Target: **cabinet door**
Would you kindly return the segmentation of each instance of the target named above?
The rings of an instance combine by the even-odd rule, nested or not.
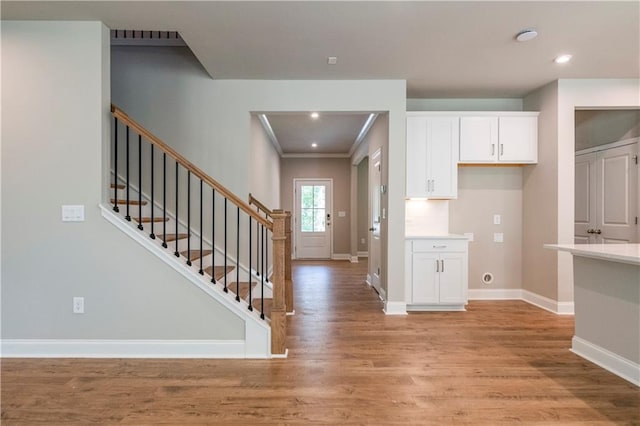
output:
[[[459,137],[459,119],[456,117],[433,117],[428,119],[427,124],[427,160],[428,180],[430,180],[429,197],[434,198],[457,198],[457,169]]]
[[[499,136],[498,158],[500,162],[515,163],[537,163],[537,117],[509,117],[499,117],[499,128],[498,132]]]
[[[427,197],[427,144],[427,117],[407,117],[406,139],[407,143],[406,162],[406,197]]]
[[[497,160],[498,128],[498,117],[460,117],[460,151],[459,158],[461,163],[479,163],[494,162]]]
[[[417,304],[435,304],[439,303],[438,279],[439,261],[439,257],[437,253],[414,253],[412,256],[412,303]]]
[[[439,287],[439,302],[442,304],[463,304],[467,302],[467,283],[465,279],[466,271],[466,266],[465,257],[463,253],[441,253],[440,258],[440,271],[439,276],[440,280]]]

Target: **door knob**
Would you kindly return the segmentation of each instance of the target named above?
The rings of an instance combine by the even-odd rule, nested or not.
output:
[[[375,229],[376,228],[373,227],[369,228],[369,231],[373,232]]]
[[[588,229],[586,232],[590,234],[594,234],[592,233],[596,232],[592,229]]]
[[[598,229],[594,231],[596,235],[597,233],[599,236],[602,232],[600,229]]]

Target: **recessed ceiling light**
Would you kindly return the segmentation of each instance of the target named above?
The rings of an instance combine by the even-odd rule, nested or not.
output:
[[[317,112],[312,112],[310,115],[310,116],[312,119],[316,119],[319,118],[319,113]]]
[[[333,65],[337,64],[337,57],[335,56],[331,56],[327,57],[327,62],[329,65]]]
[[[314,142],[311,144],[312,148],[316,148],[318,146],[317,143]]]
[[[538,36],[538,32],[534,29],[527,29],[520,31],[516,36],[516,40],[520,42],[524,42],[529,41],[537,37]]]
[[[564,55],[560,55],[554,59],[554,62],[558,64],[562,64],[566,63],[570,61],[572,57],[572,55],[568,54],[562,54]]]

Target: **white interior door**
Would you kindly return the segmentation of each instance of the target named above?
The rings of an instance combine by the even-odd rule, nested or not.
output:
[[[381,221],[382,217],[381,194],[381,181],[382,159],[381,150],[379,149],[374,154],[370,162],[370,192],[371,208],[370,221],[371,225],[369,229],[371,233],[369,252],[369,275],[371,284],[379,294],[382,294],[381,281],[381,273],[382,269],[381,262]]]
[[[638,166],[635,162],[638,144],[637,143],[599,152],[597,160],[597,214],[596,232],[601,231],[597,236],[603,243],[636,243],[638,225],[636,224],[637,208],[636,200],[638,187]]]
[[[332,181],[328,179],[296,179],[294,195],[295,203],[295,251],[297,259],[331,259],[332,236],[331,232],[332,214]]]
[[[595,234],[590,231],[596,228],[596,153],[589,153],[587,154],[576,155],[575,164],[575,207],[574,242],[577,244],[595,243]]]

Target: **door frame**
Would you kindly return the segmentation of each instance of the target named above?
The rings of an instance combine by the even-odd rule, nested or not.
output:
[[[292,259],[298,259],[297,251],[298,225],[299,219],[298,214],[296,189],[299,181],[329,181],[331,212],[330,210],[331,217],[331,224],[329,227],[329,260],[333,260],[333,232],[335,220],[334,211],[334,205],[333,182],[333,178],[293,178],[293,204],[292,215],[293,221],[292,226],[294,247],[292,250]]]

